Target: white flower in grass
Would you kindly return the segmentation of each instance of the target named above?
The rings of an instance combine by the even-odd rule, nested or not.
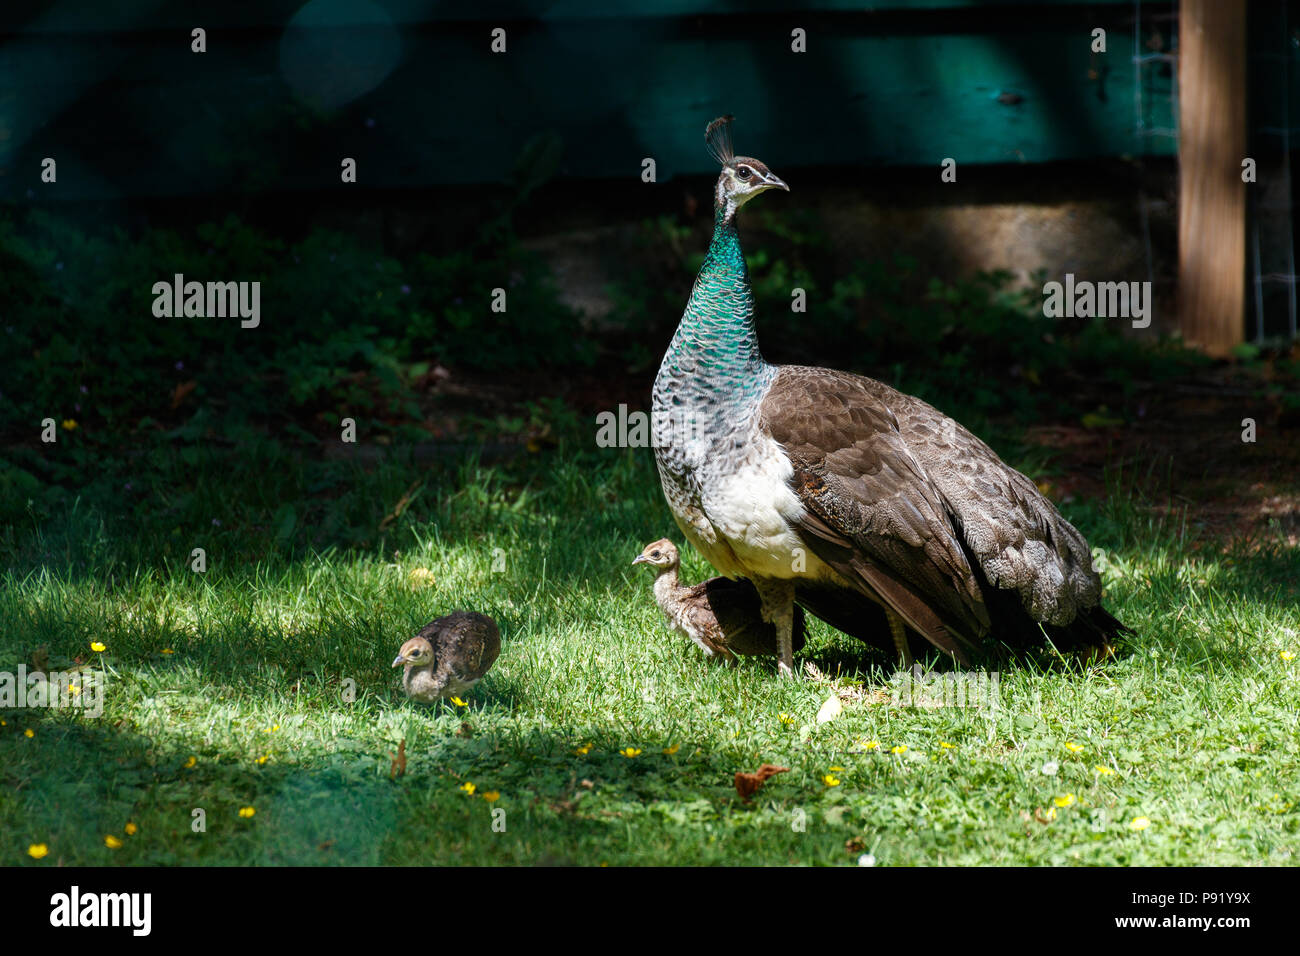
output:
[[[873,854],[867,853],[858,857],[858,865],[861,867],[874,867],[877,861]]]
[[[1055,761],[1048,761],[1041,766],[1040,772],[1045,775],[1053,776],[1056,775],[1059,769],[1059,764]]]

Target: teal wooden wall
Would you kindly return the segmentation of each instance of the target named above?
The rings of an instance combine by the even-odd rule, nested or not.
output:
[[[637,176],[645,156],[657,160],[659,180],[711,168],[701,145],[703,125],[723,111],[737,114],[737,147],[783,169],[824,164],[868,167],[867,175],[888,177],[891,165],[937,165],[944,157],[977,164],[1174,153],[1175,138],[1149,132],[1174,128],[1171,69],[1157,58],[1134,68],[1134,3],[981,3],[971,0],[895,0],[870,4],[845,0],[671,0],[615,4],[602,0],[491,0],[457,4],[427,0],[326,0],[246,3],[76,0],[34,5],[17,0],[0,10],[0,197],[106,198],[329,188],[337,185],[340,157],[356,157],[362,185],[391,188],[507,181],[526,142],[542,133],[555,145],[559,175],[579,177]],[[1173,48],[1172,23],[1153,18],[1144,25],[1139,50],[1164,49]],[[48,155],[59,162],[57,187],[39,184],[40,159]],[[208,53],[191,54],[189,32],[196,25],[208,30]],[[489,32],[498,25],[507,30],[508,53],[491,54]],[[1108,53],[1090,53],[1092,28],[1107,29]],[[807,30],[808,53],[791,53],[791,29]],[[1142,4],[1154,18],[1172,6]]]

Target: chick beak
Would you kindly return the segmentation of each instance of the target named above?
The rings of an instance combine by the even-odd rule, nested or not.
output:
[[[399,654],[392,663],[392,667],[397,667],[407,663],[407,658]]]
[[[632,565],[636,565],[642,563],[649,563],[650,559],[644,554],[640,554],[632,561]]]

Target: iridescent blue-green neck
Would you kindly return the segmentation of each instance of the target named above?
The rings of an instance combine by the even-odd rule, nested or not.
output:
[[[710,246],[694,285],[689,301],[659,373],[684,385],[690,384],[716,398],[730,397],[734,400],[757,394],[766,382],[766,364],[761,354],[754,324],[754,301],[746,264],[735,225],[734,210],[720,205],[715,211],[715,226]]]

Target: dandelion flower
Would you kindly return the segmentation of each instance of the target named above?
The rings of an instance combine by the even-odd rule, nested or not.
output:
[[[575,754],[580,755],[586,755],[592,748],[592,743],[585,743],[585,744],[575,749]]]
[[[43,843],[38,844],[33,844],[29,845],[27,852],[29,856],[35,859],[41,859],[48,855],[48,846]]]
[[[1051,776],[1056,774],[1059,769],[1059,764],[1055,761],[1048,761],[1041,766],[1040,771],[1042,774]]]
[[[477,789],[475,784],[467,781],[458,788],[463,791],[468,795],[473,795]]]
[[[1141,816],[1133,819],[1129,824],[1129,829],[1136,831],[1141,831],[1146,829],[1150,826],[1151,822],[1147,817]]]
[[[90,643],[90,648],[93,652],[100,653],[104,652],[106,649],[106,645],[98,641]]]
[[[1056,807],[1061,808],[1069,807],[1076,802],[1075,794],[1069,793],[1064,795],[1055,797],[1053,801]]]
[[[252,818],[256,812],[255,808],[251,806],[246,806],[241,808],[238,812],[239,817],[246,819]]]
[[[74,419],[65,419],[62,423],[63,428],[68,431],[74,431],[78,426],[78,422]]]
[[[1099,765],[1094,768],[1094,772],[1099,775],[1106,776],[1113,775],[1116,771],[1111,768],[1106,766]]]
[[[1085,749],[1083,746],[1073,742],[1066,742],[1065,747],[1070,751],[1076,753],[1080,752]]]
[[[1296,655],[1293,651],[1284,651],[1279,655],[1283,661],[1291,661],[1295,659]]]
[[[793,717],[787,713],[783,712],[778,715],[781,724],[785,726],[792,726],[795,722]]]
[[[110,849],[117,849],[123,847],[123,841],[117,837],[111,834],[105,836],[104,841],[106,847]]]
[[[618,752],[626,758],[634,758],[642,753],[641,749],[635,748],[629,746]]]
[[[467,702],[456,696],[449,698],[453,704],[459,708],[463,708],[468,706]]]
[[[163,648],[160,652],[164,655],[171,655],[175,653],[173,649],[169,648]]]
[[[857,863],[861,867],[874,867],[877,861],[873,854],[867,853],[859,856]]]
[[[892,748],[890,752],[893,754],[901,754],[907,752],[908,746],[904,744],[900,744]]]
[[[192,769],[196,766],[197,762],[197,756],[191,755],[183,765],[185,769]]]
[[[860,744],[861,748],[867,751],[872,751],[878,749],[880,746],[880,742],[876,740],[865,741]]]
[[[491,803],[499,799],[500,795],[499,791],[491,790],[493,791],[487,791],[482,794],[482,798]]]
[[[24,730],[24,736],[30,739],[35,736],[34,731],[29,728]]]
[[[841,766],[832,766],[828,769],[833,772],[841,772],[845,769]]]
[[[956,749],[956,745],[948,742],[942,742],[941,740],[940,745],[941,749]]]
[[[124,826],[124,831],[128,836],[135,835],[138,831],[138,826],[133,822],[129,822]]]
[[[823,777],[824,784],[828,787],[832,787],[839,786],[841,781],[836,777],[830,774],[828,774]]]
[[[671,756],[676,754],[680,748],[680,744],[674,743],[674,744],[663,749],[664,755]]]
[[[269,758],[269,754],[265,754],[255,759],[258,765],[264,765],[268,762]]]

